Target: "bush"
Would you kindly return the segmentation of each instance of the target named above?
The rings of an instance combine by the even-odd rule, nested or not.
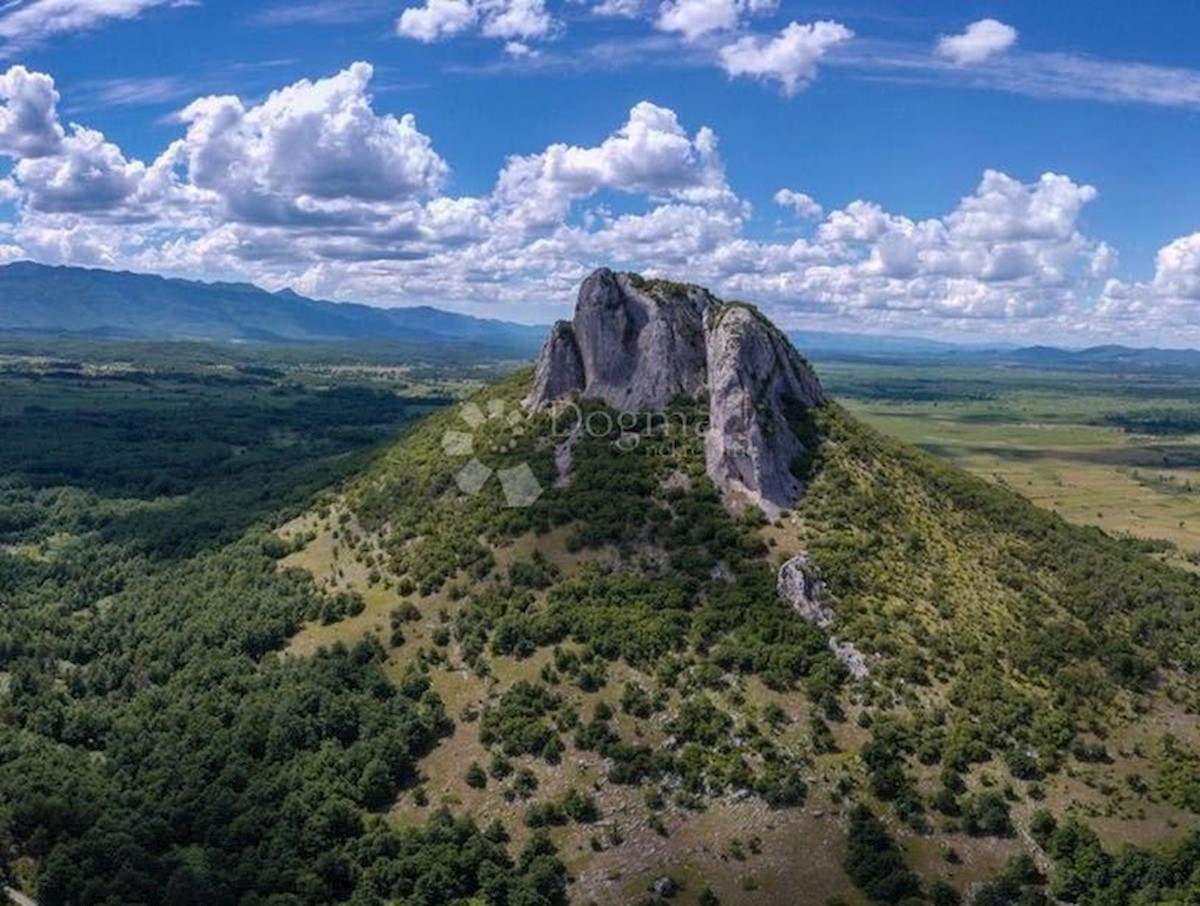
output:
[[[477,789],[484,789],[487,785],[488,779],[487,775],[479,764],[473,761],[470,764],[465,774],[465,782],[469,787]]]

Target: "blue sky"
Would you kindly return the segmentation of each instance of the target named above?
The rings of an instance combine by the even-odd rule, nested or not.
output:
[[[608,265],[706,283],[720,293],[757,302],[787,326],[1047,342],[1200,343],[1200,73],[1193,46],[1200,12],[1187,3],[1154,4],[1153,15],[1116,2],[796,2],[785,0],[417,0],[327,0],[253,3],[207,0],[9,0],[0,14],[0,261],[23,258],[285,286],[322,297],[387,305],[426,304],[540,323],[568,313],[574,285],[592,267]]]

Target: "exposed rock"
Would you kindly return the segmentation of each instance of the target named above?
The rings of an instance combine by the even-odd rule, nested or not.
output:
[[[738,304],[710,309],[707,319],[707,363],[710,398],[710,424],[706,439],[706,468],[710,477],[730,503],[745,502],[759,506],[771,519],[795,503],[803,488],[793,468],[806,450],[794,427],[804,419],[806,410],[823,402],[823,394],[814,373],[796,352],[787,339],[757,311]]]
[[[571,480],[574,456],[574,449],[583,435],[583,425],[581,421],[575,423],[568,435],[555,448],[554,458],[556,469],[555,488],[562,489],[569,486]]]
[[[853,645],[849,643],[841,642],[831,636],[829,642],[829,648],[846,669],[853,679],[860,680],[869,676],[869,669],[866,656]]]
[[[830,626],[833,621],[833,612],[822,605],[819,600],[824,584],[812,576],[809,560],[806,554],[801,553],[791,558],[781,566],[777,576],[777,590],[780,596],[791,605],[805,619],[823,628]]]
[[[581,286],[573,321],[584,377],[583,396],[603,400],[619,411],[661,410],[679,395],[692,396],[705,385],[705,366],[703,312],[715,300],[706,290],[688,285],[672,292],[628,274],[617,274],[602,268],[588,277]]]
[[[822,603],[824,596],[824,584],[812,574],[810,562],[806,554],[800,553],[786,561],[780,568],[777,577],[777,593],[786,601],[805,619],[823,628],[829,628],[834,622],[834,612]],[[828,647],[854,679],[863,679],[870,675],[866,656],[850,643],[842,642],[831,636],[828,641]]]
[[[536,408],[550,401],[564,398],[575,392],[583,389],[585,384],[583,365],[572,324],[566,321],[558,321],[553,327],[541,350],[535,372],[531,392],[524,402],[527,408]]]
[[[538,409],[577,393],[588,399],[599,399],[621,412],[661,410],[678,397],[709,393],[709,423],[705,447],[707,472],[732,509],[755,504],[772,518],[794,503],[803,489],[794,467],[806,451],[802,428],[809,408],[825,400],[816,376],[783,335],[749,305],[723,303],[699,286],[653,281],[601,269],[586,278],[580,290],[573,321],[556,323],[539,358],[526,408]]]

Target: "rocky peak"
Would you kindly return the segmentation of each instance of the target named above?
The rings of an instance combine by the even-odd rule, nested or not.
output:
[[[619,411],[661,410],[679,395],[692,396],[704,387],[706,368],[703,318],[705,310],[717,300],[701,287],[646,281],[633,274],[615,273],[605,268],[595,271],[581,285],[573,321],[557,323],[543,349],[528,404],[535,408],[579,390],[585,398],[601,399]]]
[[[573,320],[556,323],[540,354],[527,407],[536,410],[572,396],[601,400],[621,412],[664,409],[674,398],[708,392],[710,421],[706,441],[706,467],[730,506],[758,505],[771,517],[794,503],[803,489],[793,467],[806,450],[800,429],[807,409],[824,400],[817,377],[783,335],[753,307],[723,302],[700,286],[642,279],[637,275],[598,269],[582,283]]]

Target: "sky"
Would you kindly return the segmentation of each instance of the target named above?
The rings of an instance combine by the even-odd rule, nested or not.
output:
[[[756,302],[783,327],[1066,344],[1200,345],[1200,58],[1195,49],[1200,7],[1183,1],[1140,6],[1106,0],[920,2],[765,0],[406,0],[0,0],[0,262],[26,260],[248,282],[323,298],[389,306],[423,304],[535,324],[569,316],[577,283],[599,265],[705,284],[724,297]]]

